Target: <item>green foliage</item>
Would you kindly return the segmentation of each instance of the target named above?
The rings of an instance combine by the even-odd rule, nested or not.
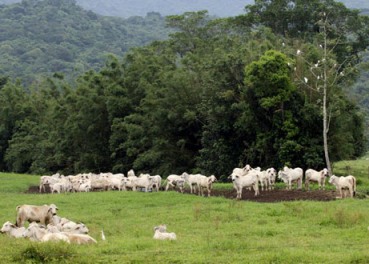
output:
[[[125,172],[133,168],[137,173],[144,172],[166,176],[171,173],[194,172],[213,174],[224,179],[234,168],[248,163],[254,166],[279,168],[287,163],[293,166],[320,168],[324,166],[322,146],[322,127],[319,91],[313,91],[300,79],[310,72],[312,77],[310,66],[321,54],[319,46],[298,38],[286,38],[283,46],[280,37],[265,27],[246,28],[233,19],[222,19],[212,20],[205,11],[167,17],[167,25],[177,30],[165,41],[156,41],[144,47],[131,49],[122,59],[112,54],[108,56],[102,69],[86,71],[71,81],[69,76],[58,73],[47,79],[41,79],[25,91],[19,82],[7,82],[0,91],[0,111],[5,123],[0,131],[2,154],[1,164],[4,170],[22,172],[75,174],[81,172],[99,172],[104,171]],[[347,100],[337,84],[331,89],[332,115],[330,131],[330,149],[335,152],[334,160],[358,157],[363,151],[362,145],[364,141],[362,120],[355,105]],[[101,26],[107,30],[106,34],[111,37],[117,35],[111,20],[102,17]],[[55,5],[64,12],[76,3],[70,1],[57,3],[49,2],[51,10],[55,10]],[[70,58],[68,49],[57,49],[58,58]],[[87,41],[79,44],[88,48],[90,39],[82,36],[75,41]],[[296,48],[302,48],[305,57],[295,57]],[[41,51],[33,48],[28,57],[38,56]],[[90,23],[77,25],[89,32]],[[333,54],[329,59],[332,64],[336,60]],[[313,43],[318,43],[319,36],[315,36]],[[134,19],[135,23],[141,23],[139,19]],[[33,6],[39,7],[37,0]]]
[[[159,14],[149,14],[145,17],[138,18],[138,20],[109,17],[104,17],[83,9],[73,0],[67,0],[55,1],[51,0],[37,1],[26,0],[16,4],[7,6],[0,6],[0,75],[5,75],[14,78],[21,78],[25,83],[29,84],[37,80],[42,76],[50,76],[55,72],[63,72],[71,79],[89,69],[101,69],[108,54],[111,53],[121,56],[133,47],[145,45],[155,40],[167,38],[169,32],[165,27],[164,17]]]

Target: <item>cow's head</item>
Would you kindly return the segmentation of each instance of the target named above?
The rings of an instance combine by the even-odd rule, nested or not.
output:
[[[4,233],[11,230],[12,228],[16,228],[16,226],[10,222],[8,221],[6,222],[5,222],[0,231],[2,233]]]
[[[52,214],[52,215],[56,215],[57,213],[58,207],[54,204],[50,204],[49,207],[48,212]]]
[[[211,183],[218,181],[217,180],[215,176],[213,175],[212,175],[208,178],[208,182]]]
[[[327,168],[324,168],[321,172],[323,177],[329,177],[329,172]]]
[[[335,182],[336,182],[337,176],[333,175],[329,178],[329,183],[332,184]]]
[[[232,181],[236,181],[234,180],[241,178],[239,177],[241,176],[237,175],[232,174],[231,177]]]

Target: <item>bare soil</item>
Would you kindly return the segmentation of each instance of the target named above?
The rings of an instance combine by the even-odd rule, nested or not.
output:
[[[270,191],[260,191],[260,195],[255,197],[254,195],[254,191],[244,190],[243,191],[241,200],[253,201],[258,202],[277,202],[292,201],[301,200],[324,201],[331,201],[336,199],[336,191],[332,190],[322,191],[324,190],[313,190],[309,191],[301,190],[295,190],[277,189]],[[228,190],[212,190],[212,196],[220,196],[229,199],[236,199],[236,192],[233,188]],[[39,189],[38,186],[30,186],[26,193],[39,193]],[[46,193],[51,192],[47,186]],[[184,193],[190,194],[188,189]]]

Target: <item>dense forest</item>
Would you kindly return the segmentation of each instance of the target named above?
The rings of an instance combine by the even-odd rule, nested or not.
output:
[[[134,17],[127,19],[100,16],[77,5],[74,0],[64,1],[46,0],[42,1],[36,0],[28,0],[14,5],[0,6],[0,75],[6,75],[12,78],[18,77],[27,83],[38,80],[42,76],[50,76],[55,72],[60,72],[73,78],[90,69],[99,69],[103,66],[108,54],[114,54],[120,57],[131,48],[145,45],[155,40],[166,39],[170,30],[165,28],[165,19],[158,13],[150,13],[145,17]]]
[[[22,83],[4,75],[0,80],[0,170],[18,172],[49,173],[58,171],[65,174],[92,171],[125,172],[132,168],[139,172],[147,172],[166,176],[170,173],[195,172],[227,176],[233,168],[247,163],[262,167],[271,166],[279,168],[285,165],[319,168],[324,167],[322,108],[326,95],[329,120],[328,140],[332,161],[359,157],[365,150],[364,119],[359,107],[345,95],[344,88],[352,84],[359,75],[357,65],[363,61],[362,52],[369,44],[369,18],[332,0],[297,1],[287,6],[280,1],[262,1],[248,7],[245,15],[214,20],[206,11],[192,12],[166,17],[165,21],[171,32],[168,39],[152,42],[144,46],[130,49],[124,56],[110,55],[102,69],[90,69],[70,80],[64,75],[57,72],[51,77],[42,79],[26,88]],[[67,0],[57,1],[62,7],[72,2]]]

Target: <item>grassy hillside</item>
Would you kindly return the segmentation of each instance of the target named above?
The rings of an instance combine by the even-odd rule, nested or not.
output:
[[[331,202],[303,202],[259,203],[231,200],[219,197],[206,198],[173,192],[146,193],[136,192],[101,192],[54,195],[48,194],[26,194],[22,192],[30,185],[37,185],[39,177],[35,176],[10,174],[0,174],[0,205],[1,209],[0,222],[15,221],[15,207],[20,204],[44,204],[55,203],[59,208],[59,215],[75,221],[81,221],[89,227],[91,235],[98,240],[98,245],[82,246],[74,246],[62,244],[43,244],[21,239],[11,239],[4,235],[0,235],[0,243],[2,250],[0,263],[160,263],[365,263],[369,257],[367,246],[369,241],[367,200],[353,199],[339,200]],[[152,239],[154,226],[162,223],[168,224],[168,231],[177,233],[177,241],[156,241]],[[103,228],[107,241],[101,241],[100,232]]]

